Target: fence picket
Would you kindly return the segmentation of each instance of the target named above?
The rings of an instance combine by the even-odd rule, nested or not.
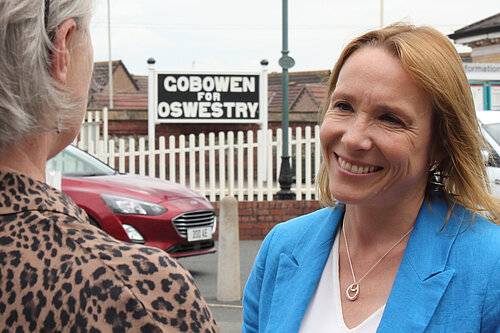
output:
[[[254,199],[254,156],[253,131],[249,130],[247,135],[248,145],[247,152],[248,152],[247,156],[248,160],[247,164],[248,166],[247,170],[248,174],[247,181],[248,185],[248,189],[247,193],[248,201],[253,201]]]
[[[214,202],[215,200],[216,202],[216,170],[215,163],[215,135],[212,131],[209,135],[209,179],[210,197],[210,201]]]
[[[196,142],[195,135],[190,133],[189,138],[189,146],[187,149],[189,152],[189,186],[191,189],[195,189],[196,185]]]
[[[201,133],[198,140],[199,144],[199,191],[202,196],[206,196],[206,162],[205,153],[206,149],[205,142],[205,134]]]
[[[245,150],[244,141],[244,134],[241,130],[237,134],[237,147],[236,145],[237,153],[237,197],[239,201],[244,201],[244,172],[245,168],[244,159],[244,148]]]
[[[159,137],[159,164],[159,178],[163,180],[167,179],[166,178],[166,162],[165,164],[166,156],[165,142],[165,138],[166,137],[163,136]]]
[[[234,166],[235,168],[234,149],[234,132],[227,132],[228,158],[227,156],[228,162],[228,169],[227,167],[228,172],[227,176],[228,184],[229,196],[234,197],[234,190],[235,186],[234,177],[235,173]]]
[[[257,200],[259,201],[263,201],[263,157],[263,150],[262,148],[264,143],[263,142],[263,135],[262,130],[258,130],[257,133]]]
[[[93,133],[92,137],[94,144],[91,144],[88,146],[93,147],[94,147],[95,150],[97,150],[97,146],[95,146],[95,143],[98,143],[100,139],[100,126],[101,122],[100,117],[100,113],[99,111],[95,111],[94,116],[94,123],[96,123],[96,125],[92,126],[92,133]]]
[[[96,157],[102,161],[107,161],[107,159],[104,153],[104,142],[103,140],[99,140],[97,143],[97,148]]]
[[[121,173],[125,173],[125,140],[123,139],[119,139],[119,151],[118,155],[119,163],[119,172]]]
[[[274,184],[273,179],[273,146],[272,142],[273,142],[272,138],[273,138],[271,129],[269,129],[268,132],[266,146],[267,144],[267,166],[263,166],[268,168],[267,169],[267,201],[272,201],[273,199]]]
[[[171,135],[169,138],[169,180],[176,183],[176,140],[175,136]]]
[[[311,136],[311,126],[310,128],[309,126],[305,128],[305,139],[304,144],[305,142],[305,199],[307,200],[311,200],[311,185],[312,171],[311,164],[312,166],[311,143],[312,145]]]
[[[316,178],[319,172],[322,159],[321,146],[320,139],[320,128],[317,124],[315,127],[314,143],[315,149],[315,178]],[[312,180],[315,181],[315,179]]]
[[[109,139],[108,152],[108,161],[109,165],[113,168],[115,168],[115,144],[113,139],[111,139],[110,141]]]
[[[225,195],[226,184],[225,173],[226,168],[225,167],[225,133],[220,131],[218,136],[219,140],[219,188],[218,186],[219,192],[219,199],[222,199]]]
[[[135,139],[131,137],[130,136],[128,145],[129,147],[129,171],[127,171],[131,174],[136,174],[136,161],[135,144],[136,146]]]
[[[179,183],[182,185],[186,185],[186,159],[185,161],[186,153],[186,140],[185,135],[180,135],[179,138]]]
[[[140,138],[139,139],[139,149],[138,153],[139,159],[139,174],[142,176],[146,175],[146,166],[145,164],[146,162],[145,139],[146,138],[142,137]]]
[[[295,188],[296,200],[302,200],[302,163],[303,158],[302,153],[302,128],[297,127],[295,131],[295,172]]]

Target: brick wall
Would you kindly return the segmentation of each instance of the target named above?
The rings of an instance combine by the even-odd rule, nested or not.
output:
[[[239,228],[240,240],[262,240],[276,224],[289,220],[295,217],[303,215],[314,211],[320,208],[318,202],[313,200],[304,200],[300,201],[292,200],[276,200],[272,201],[242,201],[238,203],[239,221]],[[219,216],[220,202],[211,202],[216,211],[217,219]],[[217,239],[218,234],[214,235]]]

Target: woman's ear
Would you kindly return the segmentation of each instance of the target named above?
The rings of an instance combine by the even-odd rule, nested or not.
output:
[[[69,50],[73,36],[76,30],[77,25],[74,19],[66,19],[57,29],[53,41],[54,46],[54,50],[51,55],[51,73],[53,78],[60,83],[63,84],[66,82],[68,69],[70,64],[70,55]]]
[[[431,156],[431,159],[430,164],[435,163],[439,164],[440,163],[445,159],[447,155],[446,148],[444,143],[440,144],[434,143]]]

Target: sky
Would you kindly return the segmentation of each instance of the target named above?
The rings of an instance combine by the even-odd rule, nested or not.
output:
[[[278,62],[282,48],[282,1],[275,0],[97,0],[90,26],[94,47],[94,61],[109,61],[108,34],[108,1],[110,2],[111,32],[111,54],[113,60],[121,59],[131,74],[147,75],[147,59],[153,57],[156,61],[156,69],[168,71],[259,71],[262,58],[269,61],[268,72],[281,72]],[[296,64],[290,71],[331,70],[344,46],[356,36],[380,26],[380,0],[288,0],[288,49]],[[383,0],[383,17],[384,25],[399,21],[420,25],[429,25],[446,34],[500,12],[500,0]],[[460,52],[468,51],[468,47],[456,46]]]

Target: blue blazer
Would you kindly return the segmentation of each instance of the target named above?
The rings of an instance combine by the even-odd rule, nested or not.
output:
[[[425,201],[420,210],[414,228],[408,242],[377,332],[500,332],[500,227],[477,215],[474,223],[470,226],[471,212],[460,206],[455,206],[450,219],[443,229],[448,207],[442,198],[434,198],[430,202]],[[343,214],[344,206],[336,208],[326,208],[278,225],[269,233],[262,245],[245,288],[242,332],[297,332],[321,275],[331,249],[336,231]]]

